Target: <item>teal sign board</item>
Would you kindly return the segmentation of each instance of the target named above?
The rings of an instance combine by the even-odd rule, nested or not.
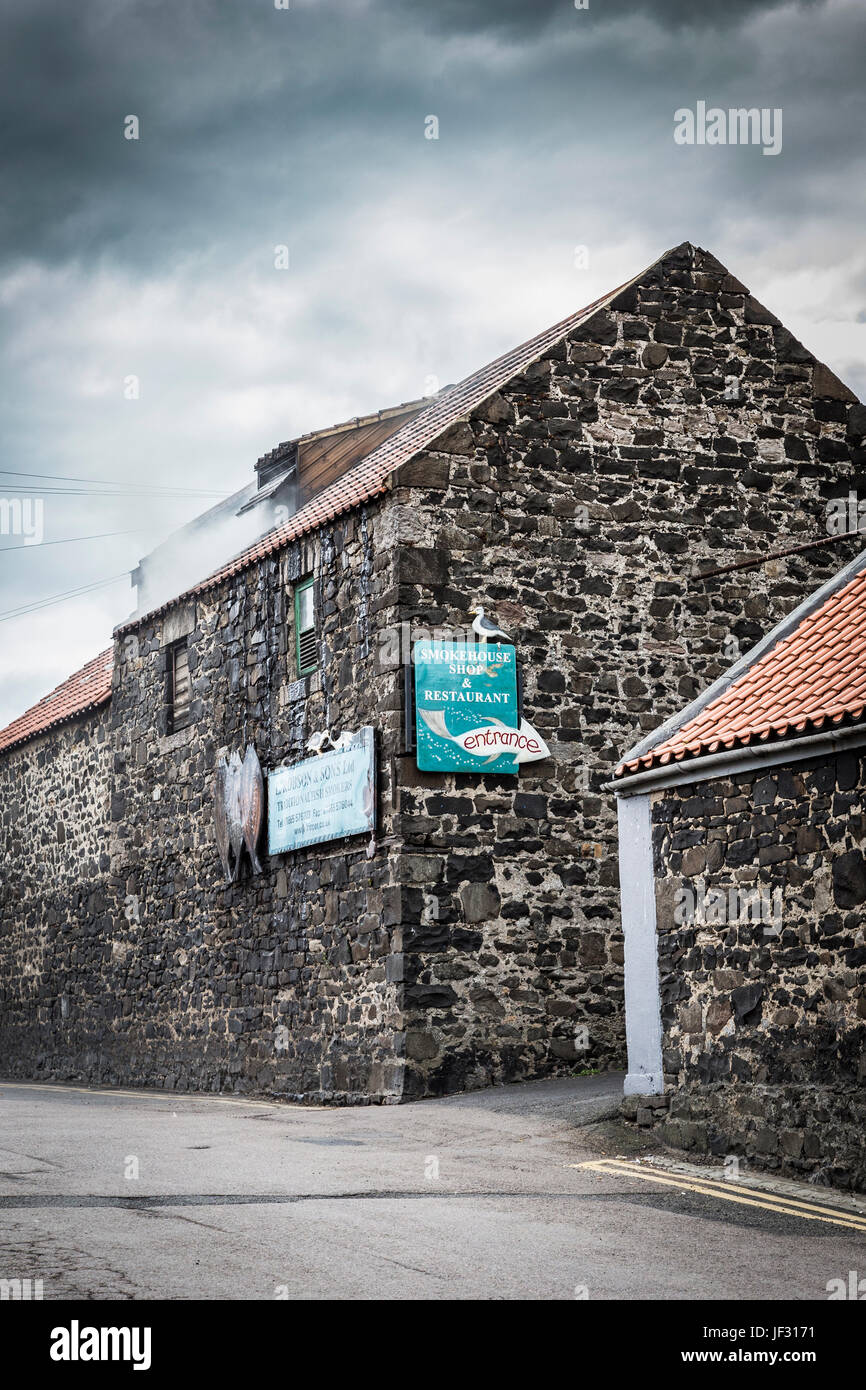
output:
[[[518,713],[515,647],[503,644],[418,641],[412,645],[415,677],[417,764],[420,770],[508,773],[517,773],[521,722]]]
[[[372,831],[375,825],[374,730],[366,725],[340,748],[294,765],[276,769],[268,775],[268,854],[284,853],[314,844]]]

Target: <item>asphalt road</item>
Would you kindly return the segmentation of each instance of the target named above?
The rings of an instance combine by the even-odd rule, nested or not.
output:
[[[602,1122],[620,1098],[620,1075],[535,1083],[398,1107],[308,1108],[227,1098],[11,1084],[0,1086],[0,1278],[42,1278],[45,1299],[337,1299],[786,1299],[827,1300],[827,1282],[866,1267],[866,1234],[620,1175],[582,1170],[571,1165],[618,1153],[616,1131]]]

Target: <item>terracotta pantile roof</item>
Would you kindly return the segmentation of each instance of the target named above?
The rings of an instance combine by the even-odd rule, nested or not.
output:
[[[273,529],[206,578],[149,611],[133,617],[115,629],[115,638],[188,598],[211,589],[260,560],[280,551],[290,542],[385,492],[396,470],[546,352],[551,347],[640,278],[636,277],[497,359],[436,398],[387,439],[299,509],[288,521]],[[0,733],[0,751],[6,750],[111,698],[112,654],[111,648],[92,661]],[[417,404],[411,401],[404,406],[301,437],[298,445],[399,414]]]
[[[84,666],[26,712],[0,732],[0,751],[7,750],[30,739],[47,730],[108,701],[111,695],[113,659],[113,648],[109,648]]]
[[[863,718],[866,707],[866,567],[854,578],[805,615],[794,628],[673,735],[636,758],[622,763],[616,770],[619,776],[780,737],[792,737]]]
[[[611,301],[628,286],[642,277],[638,276],[502,356],[435,399],[430,404],[373,451],[299,509],[290,519],[271,531],[199,583],[149,611],[129,619],[115,630],[115,636],[129,631],[178,602],[208,590],[307,533],[385,492],[395,470],[429,445],[442,433],[544,354],[552,346]]]

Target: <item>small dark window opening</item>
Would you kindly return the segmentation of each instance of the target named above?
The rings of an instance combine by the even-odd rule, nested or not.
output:
[[[416,748],[416,723],[415,670],[414,666],[410,660],[403,663],[404,731],[404,753],[413,753]]]
[[[301,581],[296,587],[294,594],[297,670],[300,677],[311,673],[317,668],[317,644],[316,639],[313,577]]]
[[[191,690],[189,668],[189,654],[186,640],[174,644],[169,648],[167,678],[168,692],[168,732],[172,733],[187,726],[190,722]]]

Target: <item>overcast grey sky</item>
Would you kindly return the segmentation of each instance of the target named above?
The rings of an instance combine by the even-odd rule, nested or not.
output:
[[[860,0],[709,0],[590,0],[586,10],[564,0],[291,0],[288,10],[258,0],[5,0],[0,21],[0,117],[3,197],[0,218],[0,465],[6,470],[225,492],[246,483],[258,455],[298,433],[421,395],[430,376],[451,382],[639,271],[665,249],[687,238],[710,249],[861,395],[866,391],[866,245],[864,241],[866,5]],[[0,535],[0,611],[128,571],[153,543],[206,505],[205,497],[70,497],[44,491],[57,482],[0,477],[0,497],[14,481],[45,500],[45,542],[139,528],[136,533],[83,544],[22,547],[18,536]],[[1,624],[0,725],[5,723],[110,642],[111,629],[133,606],[127,581]],[[783,108],[783,149],[773,158],[756,147],[679,146],[673,140],[674,111],[707,104]],[[275,269],[274,247],[289,246],[289,270]],[[138,141],[123,138],[129,114],[141,122]],[[139,377],[140,398],[125,399],[124,382]],[[430,115],[438,117],[439,139],[424,138]],[[587,268],[574,265],[577,245],[588,248]]]

